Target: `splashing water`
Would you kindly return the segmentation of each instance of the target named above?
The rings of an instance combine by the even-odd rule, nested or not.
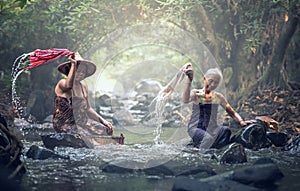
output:
[[[154,113],[154,118],[155,128],[153,134],[154,132],[155,139],[154,137],[154,142],[155,144],[159,144],[160,142],[160,136],[162,132],[162,124],[164,119],[163,118],[163,114],[165,106],[167,102],[167,98],[161,91],[154,99],[151,103],[150,106],[150,108],[153,108],[152,104],[153,105],[154,103],[154,111],[150,113]]]
[[[155,137],[154,140],[155,144],[157,144],[161,143],[160,140],[160,136],[163,131],[162,130],[162,125],[164,118],[163,116],[164,110],[170,96],[175,90],[181,82],[183,79],[185,75],[183,71],[183,66],[176,74],[172,79],[158,94],[153,100],[150,105],[150,114],[154,115],[155,125],[154,133]]]
[[[24,71],[24,64],[25,66],[30,64],[30,62],[28,59],[28,57],[32,54],[30,53],[25,53],[27,54],[23,54],[17,58],[14,62],[12,69],[12,74],[11,72],[12,80],[12,84],[11,88],[12,92],[11,97],[12,95],[12,102],[14,109],[14,111],[18,117],[22,116],[23,111],[23,107],[21,106],[20,99],[17,95],[16,88],[16,83],[17,79]]]
[[[19,97],[17,96],[16,89],[16,81],[19,76],[24,70],[28,70],[35,67],[42,65],[55,60],[63,56],[73,56],[76,54],[66,49],[53,48],[51,49],[43,50],[37,49],[34,51],[29,53],[25,53],[18,57],[15,61],[12,68],[12,102],[15,112],[19,117],[22,115],[23,109],[21,105]]]

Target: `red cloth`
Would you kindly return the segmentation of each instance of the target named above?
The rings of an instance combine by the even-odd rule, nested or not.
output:
[[[51,48],[53,49],[42,50],[38,49],[31,53],[30,55],[29,62],[30,60],[30,65],[24,68],[23,69],[23,70],[27,70],[38,66],[49,62],[59,58],[63,56],[66,56],[75,55],[75,53],[70,51],[66,49],[65,49]]]

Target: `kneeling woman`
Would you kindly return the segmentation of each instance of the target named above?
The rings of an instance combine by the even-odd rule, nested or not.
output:
[[[111,123],[107,121],[98,114],[96,112],[90,105],[88,95],[88,91],[87,86],[83,85],[81,81],[90,76],[94,74],[96,70],[96,65],[93,63],[82,59],[79,54],[75,54],[75,58],[69,57],[69,62],[63,63],[58,66],[58,71],[68,76],[64,79],[61,79],[57,84],[55,88],[55,99],[54,101],[55,109],[53,117],[53,125],[56,132],[61,133],[61,132],[75,134],[79,134],[83,136],[96,135],[112,135],[113,127]]]
[[[182,100],[185,103],[193,102],[192,115],[188,127],[188,134],[192,139],[195,146],[207,149],[208,148],[220,148],[224,146],[229,143],[231,134],[231,130],[226,126],[219,126],[217,122],[218,106],[221,105],[232,118],[236,121],[242,126],[244,126],[253,121],[244,121],[240,115],[232,108],[223,95],[215,90],[219,85],[222,79],[222,74],[217,68],[209,69],[204,75],[203,89],[195,89],[191,90],[191,85],[193,78],[194,71],[190,63],[183,66],[183,71],[188,77],[183,94]]]

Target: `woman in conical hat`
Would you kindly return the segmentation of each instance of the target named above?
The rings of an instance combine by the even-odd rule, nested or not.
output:
[[[112,135],[113,129],[113,125],[101,116],[91,107],[88,96],[88,89],[81,81],[90,76],[94,74],[96,70],[96,66],[93,62],[85,60],[77,53],[76,53],[74,58],[71,56],[67,57],[69,61],[61,64],[57,67],[58,71],[66,75],[67,77],[63,79],[59,80],[55,88],[55,111],[53,117],[53,125],[56,132],[74,133],[78,133],[84,136],[95,135]]]

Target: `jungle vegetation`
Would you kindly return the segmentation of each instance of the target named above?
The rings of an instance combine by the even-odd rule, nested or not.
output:
[[[147,23],[161,23],[166,22],[176,26],[196,37],[206,45],[218,62],[225,76],[226,86],[229,90],[231,99],[237,99],[255,89],[266,89],[276,87],[292,91],[300,88],[300,21],[300,0],[229,0],[225,1],[219,0],[89,0],[82,1],[78,0],[0,0],[0,77],[1,97],[9,102],[11,91],[11,70],[13,62],[19,55],[38,49],[47,49],[55,47],[73,50],[79,50],[83,54],[93,47],[107,35],[121,27],[130,26]],[[20,76],[17,83],[18,93],[27,105],[34,92],[48,98],[44,103],[44,115],[51,114],[53,87],[60,77],[54,66],[50,64],[25,73]],[[119,66],[117,70],[123,70]]]

